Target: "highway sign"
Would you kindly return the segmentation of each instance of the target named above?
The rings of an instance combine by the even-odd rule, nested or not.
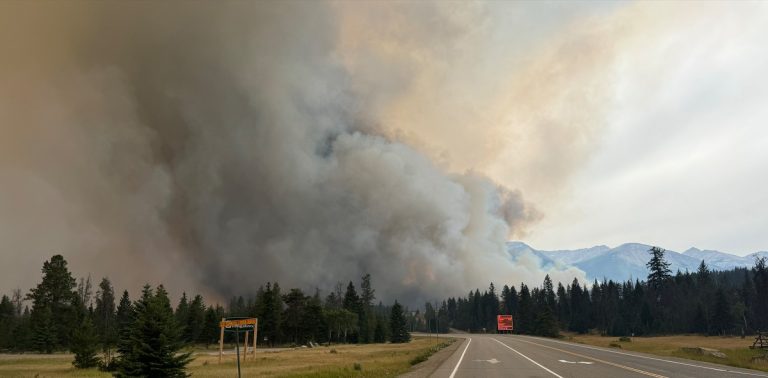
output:
[[[513,319],[512,315],[497,315],[497,329],[500,331],[512,331],[513,329]]]

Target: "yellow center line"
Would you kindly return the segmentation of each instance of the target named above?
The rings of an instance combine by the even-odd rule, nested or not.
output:
[[[582,358],[591,360],[605,364],[617,367],[649,376],[657,378],[668,378],[668,377],[650,372],[638,369],[615,363],[592,357],[561,349],[528,341],[516,338],[514,340],[523,342],[554,350]]]

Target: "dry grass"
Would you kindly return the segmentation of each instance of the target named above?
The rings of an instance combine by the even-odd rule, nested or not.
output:
[[[619,341],[618,337],[605,337],[594,335],[586,335],[564,334],[565,338],[570,341],[609,348],[612,343],[621,345],[621,349],[663,356],[669,356],[683,358],[758,370],[768,371],[768,361],[751,362],[753,357],[765,355],[768,351],[753,350],[748,348],[753,343],[753,338],[728,337],[691,335],[645,337],[634,337],[631,342]],[[687,347],[697,347],[717,349],[726,354],[727,359],[681,351]]]
[[[241,360],[241,369],[243,376],[290,377],[393,377],[408,371],[414,358],[424,353],[435,345],[434,339],[424,338],[417,338],[406,344],[334,345],[327,347],[274,350],[258,350],[255,359],[250,354],[245,361]],[[71,365],[72,355],[66,354],[50,355],[0,355],[0,377],[107,377],[111,375],[93,369],[85,370],[74,369]],[[236,374],[236,365],[235,354],[225,355],[223,361],[219,365],[217,351],[198,352],[187,370],[195,377],[218,377]],[[360,364],[360,370],[355,370],[355,364]]]

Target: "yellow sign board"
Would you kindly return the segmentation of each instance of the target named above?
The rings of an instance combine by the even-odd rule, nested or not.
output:
[[[249,318],[247,319],[221,320],[220,324],[221,328],[231,329],[235,328],[240,329],[252,329],[256,326],[257,322],[257,318]]]

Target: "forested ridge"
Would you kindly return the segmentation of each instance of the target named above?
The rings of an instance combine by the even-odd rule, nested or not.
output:
[[[474,332],[495,332],[497,314],[511,314],[514,318],[515,333],[549,336],[555,336],[560,329],[583,333],[596,329],[601,334],[614,336],[693,333],[714,335],[752,333],[758,330],[768,330],[768,272],[765,258],[757,258],[753,268],[738,268],[727,271],[710,271],[703,260],[696,272],[671,272],[662,248],[653,247],[649,252],[649,276],[644,280],[617,282],[609,280],[595,281],[588,285],[575,279],[570,283],[554,285],[547,275],[540,287],[505,285],[500,289],[492,283],[483,293],[476,289],[463,297],[451,297],[442,301],[436,313],[433,304],[426,303],[426,319],[436,319],[427,323],[428,330],[446,332],[451,328]]]

